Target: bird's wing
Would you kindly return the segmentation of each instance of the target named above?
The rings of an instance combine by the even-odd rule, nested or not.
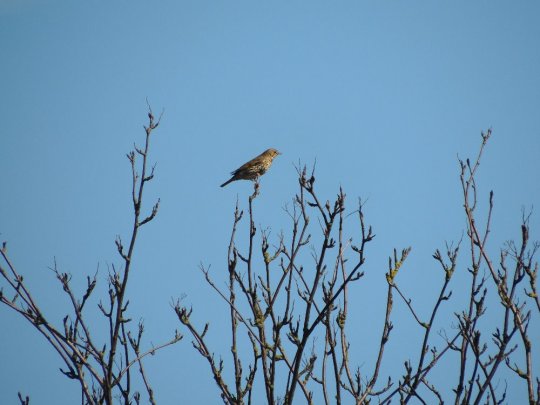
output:
[[[235,170],[231,172],[231,176],[232,174],[233,176],[243,171],[252,165],[256,159],[256,158],[245,163],[241,166]]]

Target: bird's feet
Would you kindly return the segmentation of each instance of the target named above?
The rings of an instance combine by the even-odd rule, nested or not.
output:
[[[250,203],[254,199],[259,195],[260,187],[259,179],[258,178],[253,181],[254,186],[254,190],[252,195],[249,197],[250,201]]]

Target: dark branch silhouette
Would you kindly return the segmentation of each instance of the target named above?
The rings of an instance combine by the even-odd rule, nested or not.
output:
[[[351,298],[369,288],[363,280],[370,245],[376,236],[365,218],[366,205],[361,201],[351,210],[341,187],[332,200],[319,197],[314,172],[304,167],[297,168],[299,190],[284,211],[290,228],[274,236],[269,228],[257,229],[256,224],[265,220],[256,210],[261,186],[257,180],[267,167],[253,175],[254,192],[247,199],[245,216],[239,201],[234,208],[226,271],[211,275],[209,268],[201,267],[202,275],[212,290],[223,300],[229,322],[230,354],[215,354],[206,338],[213,332],[210,321],[199,327],[192,310],[178,300],[172,305],[179,321],[192,338],[192,345],[202,356],[225,404],[328,404],[409,403],[502,404],[508,399],[506,389],[510,384],[526,391],[529,404],[540,404],[540,380],[534,357],[539,348],[530,333],[540,313],[537,278],[539,265],[534,259],[540,245],[530,238],[530,214],[522,213],[519,241],[509,241],[495,255],[489,243],[495,200],[493,191],[485,198],[478,193],[477,176],[483,152],[491,136],[490,130],[483,134],[478,157],[459,161],[461,188],[466,229],[461,240],[434,251],[434,266],[440,279],[431,303],[419,309],[420,289],[411,294],[402,282],[411,248],[391,249],[386,274],[386,297],[378,304],[384,306],[384,316],[369,328],[378,328],[377,340],[361,343],[349,337],[350,324],[363,325],[363,309],[351,306]],[[160,199],[148,213],[141,210],[145,188],[156,172],[149,160],[151,134],[160,125],[149,108],[144,145],[127,154],[131,169],[133,224],[126,246],[119,235],[115,242],[122,265],[112,265],[107,280],[108,301],[96,303],[108,330],[106,340],[95,338],[97,325],[89,322],[88,312],[95,308],[92,298],[98,284],[97,273],[86,278],[86,288],[82,295],[73,291],[70,274],[62,272],[55,262],[51,268],[70,304],[69,313],[59,316],[44,313],[7,252],[6,242],[0,251],[0,303],[27,320],[55,350],[63,364],[60,372],[80,385],[82,404],[158,403],[145,366],[145,358],[183,338],[178,332],[162,345],[144,347],[144,326],[141,322],[134,330],[128,312],[128,281],[133,269],[133,256],[139,231],[158,215]],[[403,348],[403,371],[389,366],[387,343],[400,344],[403,320],[392,316],[395,305],[402,306],[419,332],[418,341]],[[468,284],[458,286],[469,293],[465,304],[456,303],[452,295],[456,271],[467,275]],[[447,376],[442,383],[435,378],[433,370],[444,370],[450,363],[456,372]],[[135,377],[146,392],[146,400],[133,387]],[[361,359],[368,351],[376,354],[371,365]],[[28,405],[31,399],[18,392],[19,403]],[[453,311],[454,316],[443,318],[442,309]],[[485,322],[487,312],[498,324]],[[237,241],[243,232],[247,238],[244,245]],[[369,264],[380,269],[381,263]],[[467,260],[464,267],[458,258]]]
[[[114,404],[116,399],[125,404],[139,403],[142,395],[132,389],[132,366],[136,365],[148,395],[148,402],[155,404],[154,394],[143,365],[143,358],[179,341],[182,336],[177,332],[168,342],[148,349],[140,350],[144,327],[140,322],[135,338],[128,327],[131,321],[127,311],[129,302],[126,297],[129,276],[132,269],[134,251],[139,230],[146,224],[152,221],[159,211],[159,199],[148,214],[141,214],[141,208],[146,184],[152,180],[154,175],[154,167],[150,169],[148,160],[151,134],[158,127],[161,117],[156,121],[149,106],[148,123],[145,127],[145,142],[142,148],[135,146],[133,151],[127,154],[132,173],[131,181],[132,185],[133,225],[127,248],[123,244],[121,237],[117,237],[115,243],[123,264],[119,270],[113,265],[108,277],[108,293],[109,299],[108,303],[99,302],[97,306],[103,315],[109,330],[109,340],[98,342],[92,333],[97,326],[89,323],[85,314],[89,309],[88,304],[97,285],[97,275],[87,277],[87,288],[80,299],[71,287],[71,275],[60,271],[55,261],[52,270],[71,304],[71,312],[65,315],[60,326],[53,320],[56,316],[43,313],[21,274],[9,258],[5,241],[0,252],[3,262],[0,266],[0,274],[6,285],[14,297],[10,299],[3,290],[0,294],[0,302],[23,317],[44,337],[57,353],[65,365],[60,371],[68,378],[77,381],[80,385],[84,404]],[[30,399],[19,394],[19,399],[22,404],[28,404]]]
[[[202,268],[205,279],[229,307],[231,340],[231,363],[222,357],[219,362],[204,340],[211,327],[209,322],[200,330],[192,324],[192,310],[177,304],[175,309],[181,322],[191,333],[195,347],[209,363],[211,373],[226,404],[250,404],[256,396],[253,392],[255,382],[263,386],[267,404],[319,403],[332,404],[350,403],[365,404],[375,401],[387,405],[392,401],[428,403],[453,401],[457,404],[481,403],[498,404],[506,400],[506,389],[495,380],[501,364],[513,370],[520,380],[525,380],[530,404],[538,404],[540,384],[533,369],[531,340],[528,333],[531,316],[527,301],[540,310],[536,281],[538,266],[534,259],[538,243],[529,248],[529,216],[523,216],[521,245],[511,242],[501,250],[499,268],[492,263],[487,245],[493,209],[493,193],[489,194],[488,217],[482,227],[475,217],[477,205],[476,175],[484,148],[491,134],[483,132],[481,148],[474,163],[460,161],[462,189],[467,227],[466,238],[455,245],[447,243],[444,255],[438,248],[432,256],[441,270],[441,282],[437,296],[424,320],[398,282],[397,276],[412,249],[394,250],[388,264],[385,315],[381,322],[381,341],[364,350],[376,349],[377,357],[371,370],[362,372],[351,364],[350,347],[356,343],[347,338],[347,324],[360,318],[348,305],[350,295],[361,293],[363,271],[368,245],[374,238],[373,230],[365,223],[363,203],[357,207],[358,231],[349,236],[344,235],[344,224],[350,217],[346,210],[345,193],[340,189],[335,200],[322,203],[315,189],[315,176],[304,168],[298,170],[299,189],[287,214],[291,221],[289,233],[281,233],[272,248],[268,230],[258,232],[255,226],[254,206],[259,193],[259,184],[255,182],[253,194],[248,198],[247,246],[237,246],[236,237],[241,230],[243,211],[236,205],[228,255],[228,291],[218,288],[208,269]],[[400,376],[388,375],[382,380],[385,347],[391,337],[400,333],[391,320],[395,292],[423,332],[417,348],[408,347],[404,373]],[[440,319],[440,311],[452,298],[451,284],[456,271],[464,271],[457,264],[462,245],[469,245],[470,265],[469,303],[466,309],[455,312],[458,328],[449,337],[443,329],[434,337],[434,324],[453,329],[453,323]],[[486,312],[485,300],[488,294],[498,294],[503,310],[501,325],[491,332],[480,321]],[[449,362],[458,362],[457,387],[437,386],[428,379],[432,370]],[[511,359],[517,355],[517,346],[524,351],[524,370]],[[234,376],[230,384],[224,377],[225,367],[231,367]],[[491,333],[493,345],[483,339],[485,333]],[[306,261],[305,251],[310,251],[313,261]],[[257,254],[256,239],[260,239],[260,254]],[[489,276],[480,274],[481,268],[487,268]],[[510,258],[515,265],[512,271],[507,264]],[[444,346],[437,348],[435,342],[442,339]],[[251,343],[249,348],[241,345],[241,341]]]

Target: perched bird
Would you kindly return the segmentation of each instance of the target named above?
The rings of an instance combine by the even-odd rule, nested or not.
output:
[[[236,180],[256,180],[267,171],[271,165],[273,160],[276,156],[282,154],[275,149],[271,148],[262,153],[258,156],[243,165],[231,173],[232,177],[220,186],[223,187]]]

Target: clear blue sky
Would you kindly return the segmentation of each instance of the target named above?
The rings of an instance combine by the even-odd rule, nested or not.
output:
[[[474,1],[431,2],[321,1],[158,1],[71,2],[63,1],[3,0],[0,4],[0,240],[7,240],[11,257],[50,316],[61,323],[67,303],[47,267],[56,259],[62,271],[70,271],[79,287],[99,267],[102,293],[107,266],[119,262],[113,240],[118,233],[127,239],[131,221],[128,163],[124,156],[134,141],[142,141],[147,97],[156,111],[166,110],[152,143],[152,157],[157,163],[156,179],[147,190],[148,206],[159,196],[163,205],[156,220],[142,231],[129,291],[132,315],[145,319],[149,340],[158,343],[180,327],[169,305],[172,298],[186,294],[185,303],[194,305],[194,322],[211,321],[210,342],[215,350],[229,356],[228,342],[222,336],[227,309],[205,283],[198,269],[199,263],[209,264],[218,281],[226,270],[226,252],[235,201],[239,197],[243,208],[252,186],[245,181],[218,188],[233,169],[270,146],[283,152],[262,181],[262,193],[257,202],[257,220],[262,226],[287,232],[287,218],[281,208],[292,199],[297,184],[293,162],[317,163],[320,198],[332,198],[343,185],[352,209],[358,196],[368,200],[365,217],[378,234],[368,255],[365,277],[357,287],[351,334],[359,342],[353,362],[370,371],[384,303],[386,259],[393,248],[414,247],[408,264],[398,280],[420,308],[432,302],[441,275],[430,255],[446,241],[459,240],[465,227],[459,184],[457,158],[475,155],[482,130],[494,128],[479,174],[480,192],[486,203],[489,190],[496,192],[491,251],[494,256],[504,241],[518,237],[521,208],[537,207],[531,220],[533,238],[539,239],[540,178],[538,164],[540,144],[540,2]],[[15,403],[18,389],[30,395],[34,404],[72,404],[79,400],[78,388],[58,372],[59,360],[35,331],[5,308],[0,308],[0,403]],[[193,349],[187,339],[146,362],[160,403],[221,403],[205,363]],[[403,361],[418,352],[404,353],[419,332],[402,302],[396,301],[394,329],[383,376],[401,374]],[[439,327],[450,329],[460,308],[460,289],[467,281],[465,259],[452,286],[457,302],[449,304]],[[520,403],[524,398],[524,387],[509,387],[509,403]],[[540,341],[537,319],[533,342]]]

